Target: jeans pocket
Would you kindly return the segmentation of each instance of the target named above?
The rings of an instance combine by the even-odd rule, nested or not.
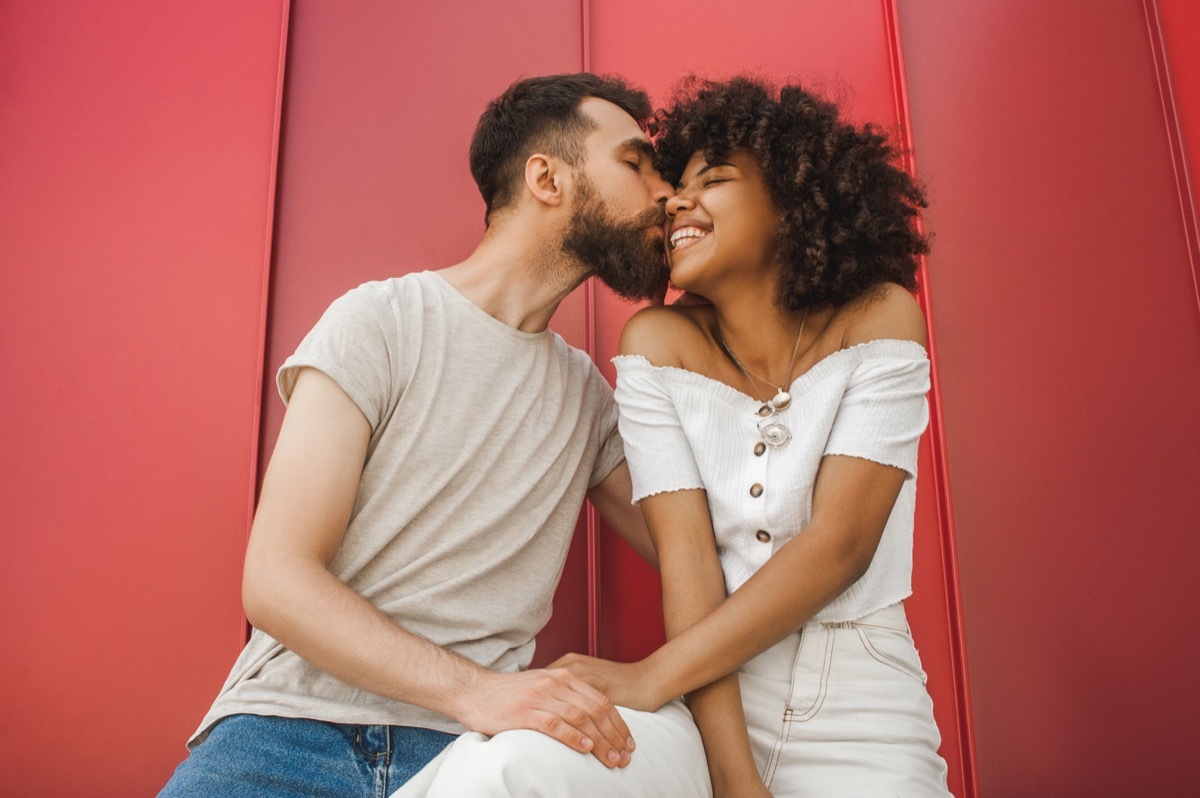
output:
[[[906,630],[895,629],[883,626],[864,624],[855,624],[855,628],[866,651],[873,659],[920,682],[923,686],[927,679],[910,633]]]
[[[810,625],[804,629],[794,665],[785,710],[785,719],[790,722],[802,722],[812,719],[823,705],[828,689],[833,656],[834,635],[821,625]]]

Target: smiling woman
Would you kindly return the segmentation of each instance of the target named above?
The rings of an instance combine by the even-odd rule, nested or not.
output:
[[[837,108],[792,85],[778,91],[746,79],[725,83],[688,83],[659,117],[661,171],[678,189],[667,205],[669,274],[675,286],[708,298],[710,305],[647,308],[633,317],[622,334],[616,394],[635,493],[654,539],[662,576],[667,643],[641,662],[625,665],[572,655],[561,663],[623,705],[648,710],[685,692],[705,745],[715,795],[946,795],[947,767],[937,752],[940,738],[902,602],[911,592],[917,443],[928,422],[925,323],[912,295],[918,258],[928,247],[914,224],[923,197],[878,133],[840,122]]]
[[[777,248],[774,232],[782,220],[781,214],[775,210],[763,175],[748,152],[739,149],[710,164],[700,152],[689,160],[677,187],[678,195],[670,202],[674,210],[670,224],[670,273],[676,286],[706,297],[715,291],[735,290],[761,275],[755,272],[762,269],[773,270]],[[704,270],[705,264],[724,267],[720,274]]]

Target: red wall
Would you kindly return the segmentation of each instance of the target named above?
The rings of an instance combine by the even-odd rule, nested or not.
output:
[[[1196,6],[1185,0],[1044,3],[1020,0],[868,0],[731,5],[705,0],[685,8],[547,0],[457,14],[431,4],[362,2],[331,10],[303,1],[293,7],[277,215],[272,205],[286,4],[108,2],[102,11],[49,0],[0,4],[0,438],[4,443],[0,545],[0,792],[9,795],[149,795],[164,781],[232,662],[244,634],[237,589],[258,451],[270,453],[281,412],[270,375],[332,298],[361,281],[450,263],[469,252],[483,225],[464,159],[471,127],[483,103],[519,75],[590,68],[623,72],[659,95],[682,72],[745,69],[822,81],[861,117],[913,132],[917,167],[931,190],[934,245],[925,303],[936,333],[940,415],[922,452],[916,597],[910,602],[959,794],[972,794],[969,714],[962,671],[948,489],[952,483],[982,785],[991,796],[1183,794],[1193,779],[1189,763],[1200,737],[1200,692],[1190,666],[1200,503],[1200,334],[1194,200],[1200,136]],[[574,648],[632,657],[657,640],[655,580],[585,515],[537,660]],[[554,327],[605,364],[630,308],[587,286],[566,301]],[[277,230],[269,296],[264,286],[273,216]]]
[[[1190,0],[1144,0],[1149,34],[1153,47],[1166,128],[1172,151],[1181,214],[1190,244],[1190,259],[1197,300],[1200,304],[1200,222],[1197,215],[1196,192],[1200,177],[1200,4]]]
[[[1200,317],[1143,4],[1004,0],[904,0],[900,5],[918,164],[933,193],[928,223],[935,237],[930,263],[966,622],[981,785],[995,796],[1118,796],[1188,794],[1200,732],[1200,686],[1195,678],[1200,512]],[[1180,39],[1196,45],[1194,27]]]
[[[0,3],[0,440],[0,507],[0,792],[6,796],[153,795],[182,756],[184,741],[217,691],[242,642],[239,583],[253,477],[254,447],[285,3],[221,0],[178,6],[143,0],[97,3]]]

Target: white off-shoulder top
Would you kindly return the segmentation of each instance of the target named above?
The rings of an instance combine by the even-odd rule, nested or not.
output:
[[[758,447],[761,401],[709,377],[679,368],[654,366],[641,356],[617,356],[616,398],[620,409],[619,426],[632,476],[634,502],[658,493],[689,489],[706,489],[719,555],[729,593],[737,590],[782,546],[805,531],[811,520],[814,481],[823,456],[830,454],[855,456],[902,469],[908,473],[868,571],[814,617],[821,622],[852,621],[910,596],[918,440],[928,424],[929,361],[922,345],[908,340],[880,339],[833,352],[800,376],[790,385],[791,404],[777,415],[794,437],[780,448]]]

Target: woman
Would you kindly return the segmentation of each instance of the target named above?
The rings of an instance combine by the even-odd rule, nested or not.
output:
[[[840,122],[836,107],[793,85],[774,91],[748,78],[721,83],[691,81],[659,117],[660,171],[679,191],[667,204],[670,281],[712,304],[647,308],[630,320],[621,337],[617,394],[634,489],[654,538],[660,563],[668,643],[642,662],[623,665],[572,655],[559,661],[622,705],[650,710],[686,692],[708,757],[714,795],[833,796],[948,795],[930,701],[901,603],[910,593],[917,440],[927,424],[928,368],[923,317],[912,296],[918,259],[928,248],[914,225],[923,197],[877,131]]]

